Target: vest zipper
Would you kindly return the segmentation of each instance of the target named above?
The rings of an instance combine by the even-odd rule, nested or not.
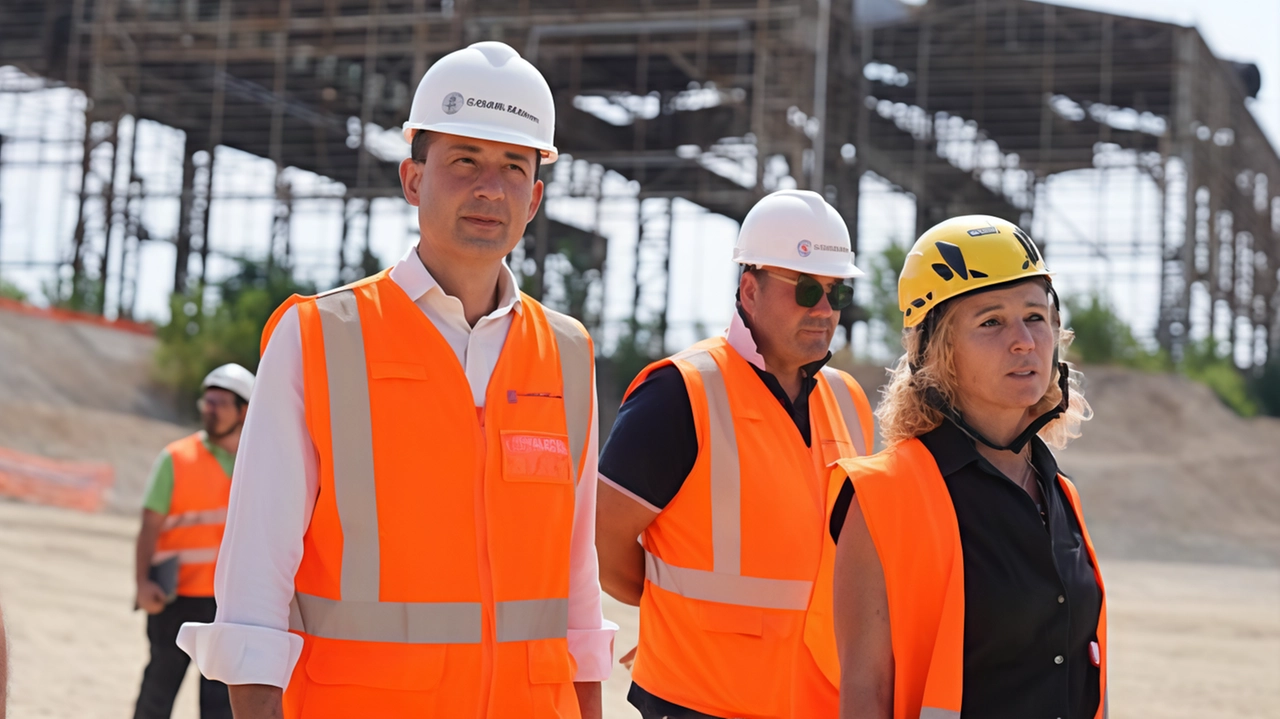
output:
[[[477,408],[476,435],[479,452],[475,482],[475,517],[478,565],[478,579],[482,609],[482,624],[480,690],[478,719],[487,719],[492,694],[496,648],[496,623],[491,561],[489,551],[486,494],[486,482],[488,455],[487,447],[486,408]]]

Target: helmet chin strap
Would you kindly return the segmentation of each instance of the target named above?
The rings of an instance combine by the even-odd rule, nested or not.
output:
[[[947,402],[940,392],[934,387],[926,388],[924,396],[926,403],[943,414],[973,439],[997,451],[1007,451],[1018,454],[1042,428],[1065,412],[1069,404],[1069,381],[1068,368],[1065,363],[1057,363],[1059,374],[1058,384],[1061,391],[1061,400],[1056,406],[1032,422],[1010,443],[1002,446],[992,441],[968,423],[954,406]]]

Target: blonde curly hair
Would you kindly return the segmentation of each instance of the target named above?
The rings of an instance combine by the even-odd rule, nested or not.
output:
[[[890,380],[882,390],[882,399],[875,413],[886,445],[891,446],[922,435],[935,429],[943,423],[945,416],[926,400],[926,391],[933,387],[949,405],[955,403],[957,382],[952,334],[955,330],[954,303],[948,302],[932,310],[938,313],[928,340],[923,360],[913,372],[912,358],[918,358],[922,324],[904,330],[902,342],[905,352],[889,372]],[[1040,429],[1037,435],[1050,447],[1061,450],[1072,440],[1081,436],[1080,425],[1092,417],[1092,409],[1081,391],[1083,375],[1068,362],[1064,362],[1068,369],[1069,400],[1066,411]],[[1048,391],[1030,411],[1035,417],[1044,414],[1060,403],[1059,368],[1054,366]],[[1061,316],[1054,307],[1051,320],[1057,333],[1058,356],[1064,358],[1075,334],[1061,325]]]

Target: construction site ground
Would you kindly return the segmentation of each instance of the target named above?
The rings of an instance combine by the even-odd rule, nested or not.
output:
[[[1111,642],[1111,709],[1113,718],[1272,717],[1280,699],[1280,420],[1237,418],[1204,388],[1178,377],[1090,367],[1086,392],[1097,414],[1080,439],[1059,456],[1063,470],[1079,484],[1107,584]],[[129,715],[147,655],[143,615],[132,611],[133,540],[146,473],[162,445],[192,430],[151,378],[155,339],[93,326],[0,311],[0,446],[54,458],[108,461],[116,468],[116,484],[104,513],[90,514],[11,501],[0,501],[0,593],[11,644],[11,714],[13,718]],[[618,656],[635,645],[637,612],[606,598],[605,614],[623,627],[614,646]],[[605,687],[606,717],[636,717],[625,701],[628,673],[619,666]],[[175,717],[194,719],[197,715],[194,672],[180,694]],[[871,395],[884,376],[881,369],[857,366],[855,373]]]

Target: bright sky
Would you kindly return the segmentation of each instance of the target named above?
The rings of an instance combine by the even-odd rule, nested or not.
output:
[[[78,152],[79,128],[69,107],[82,101],[75,92],[58,90],[29,93],[0,93],[0,133],[16,139],[45,137],[46,142],[11,142],[4,147],[6,165],[0,167],[0,276],[37,295],[50,282],[53,263],[65,256],[74,225],[74,197],[79,172],[52,162]],[[1047,257],[1067,293],[1099,290],[1110,296],[1124,316],[1143,336],[1151,331],[1157,310],[1155,263],[1152,255],[1136,264],[1091,256],[1089,244],[1097,242],[1128,255],[1131,242],[1145,252],[1156,242],[1154,190],[1126,169],[1108,170],[1100,183],[1092,170],[1053,177],[1032,234],[1048,246]],[[1055,0],[1060,4],[1197,26],[1220,57],[1259,64],[1263,88],[1250,107],[1275,144],[1280,144],[1280,0]],[[736,272],[729,258],[737,224],[684,201],[675,201],[671,272],[669,349],[674,350],[724,326],[731,315]],[[618,321],[630,315],[635,237],[636,200],[624,197],[607,201],[599,229],[609,240],[605,287],[605,318]],[[299,271],[322,285],[331,284],[341,225],[341,202],[327,200],[296,203],[292,233]],[[863,187],[860,265],[891,241],[909,242],[915,235],[913,201],[868,178]],[[262,256],[267,245],[272,207],[270,201],[215,201],[211,225],[215,243],[224,250]],[[139,166],[151,192],[176,192],[181,179],[181,133],[146,121],[140,127]],[[165,243],[145,243],[141,258],[134,314],[143,319],[167,320],[174,247]],[[394,262],[416,239],[413,216],[401,199],[376,201],[371,234],[373,250],[386,265]],[[271,193],[274,173],[271,162],[222,147],[215,176],[219,191]],[[157,236],[172,236],[177,219],[177,200],[152,199],[144,207],[144,222]],[[552,216],[587,228],[595,223],[595,210],[585,201],[562,198],[549,201]],[[340,186],[308,173],[290,170],[296,191],[341,192]],[[628,187],[620,181],[606,184],[606,189],[627,195]],[[109,307],[114,308],[119,287],[108,287]],[[0,87],[12,88],[16,77],[0,75]],[[363,221],[357,220],[352,237],[364,237]],[[650,201],[644,211],[658,212],[661,201]],[[563,162],[562,173],[585,171]],[[867,347],[863,337],[855,337],[855,347]]]

